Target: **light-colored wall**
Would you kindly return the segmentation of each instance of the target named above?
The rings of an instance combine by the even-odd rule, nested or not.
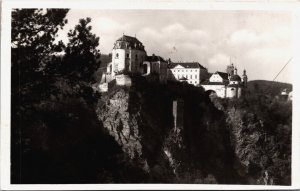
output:
[[[116,78],[116,84],[122,86],[131,86],[131,84],[132,82],[130,77],[126,75],[117,75]]]
[[[197,86],[200,84],[200,69],[198,68],[175,68],[177,67],[170,69],[170,77],[171,79],[172,75],[174,76],[176,80],[178,80],[182,77],[184,77],[188,79],[187,82],[190,84]]]
[[[213,74],[209,79],[210,82],[223,82],[223,78],[218,74]]]
[[[240,98],[242,94],[242,88],[240,87],[227,87],[227,97],[230,98]]]
[[[237,93],[237,89],[234,87],[228,87],[227,90],[226,94],[227,92],[227,98],[232,98],[236,97]]]
[[[125,62],[126,54],[129,52],[124,49],[113,49],[112,52],[112,76],[115,76],[116,72],[121,71],[125,69]],[[117,55],[118,53],[118,57]]]
[[[225,98],[226,96],[226,89],[225,85],[202,85],[202,86],[205,90],[206,91],[212,90],[215,91],[218,97]]]
[[[130,49],[113,49],[112,52],[112,72],[114,77],[117,71],[121,71],[125,69],[126,63],[128,66],[128,71],[135,73],[141,71],[140,65],[142,64],[145,59],[146,55],[146,52],[140,50]],[[117,56],[118,53],[118,58]],[[137,55],[137,60],[136,58]]]

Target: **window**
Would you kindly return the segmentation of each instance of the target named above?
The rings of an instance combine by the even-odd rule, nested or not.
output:
[[[195,79],[197,79],[197,75],[195,75]]]
[[[119,58],[119,54],[117,52],[115,58]]]
[[[129,53],[128,54],[127,52],[126,57],[129,58]]]
[[[190,75],[191,80],[192,79],[192,75]]]
[[[138,58],[137,53],[135,56],[135,60],[139,59]]]
[[[197,84],[197,81],[195,81],[195,84]]]

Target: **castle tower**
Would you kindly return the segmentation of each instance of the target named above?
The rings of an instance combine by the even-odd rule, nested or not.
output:
[[[248,78],[246,74],[246,70],[244,69],[242,77],[242,81],[244,85],[247,85],[247,82]]]
[[[140,72],[142,65],[142,64],[146,57],[146,52],[142,43],[135,37],[127,36],[128,35],[124,35],[118,39],[117,40],[114,45],[112,52],[112,65],[111,70],[112,77],[113,77],[119,73],[124,71],[127,72],[131,72],[133,73]]]
[[[234,74],[234,66],[232,62],[231,65],[228,65],[226,71],[229,76],[235,75]]]

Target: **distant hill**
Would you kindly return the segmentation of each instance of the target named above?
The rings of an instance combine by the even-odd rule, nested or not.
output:
[[[248,90],[251,92],[259,91],[265,93],[271,94],[272,95],[276,95],[280,94],[280,93],[283,89],[287,89],[289,93],[291,90],[292,92],[292,84],[286,83],[278,82],[263,80],[254,80],[248,82]]]

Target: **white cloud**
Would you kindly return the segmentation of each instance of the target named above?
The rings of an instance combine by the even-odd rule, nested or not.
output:
[[[223,53],[218,53],[212,56],[212,57],[208,59],[208,62],[209,72],[222,71],[223,73],[226,69],[226,66],[229,64],[230,58],[229,56]]]
[[[94,27],[102,33],[109,33],[115,30],[120,30],[122,27],[122,25],[114,20],[110,19],[111,18],[102,17],[100,18],[94,19],[92,22]]]

